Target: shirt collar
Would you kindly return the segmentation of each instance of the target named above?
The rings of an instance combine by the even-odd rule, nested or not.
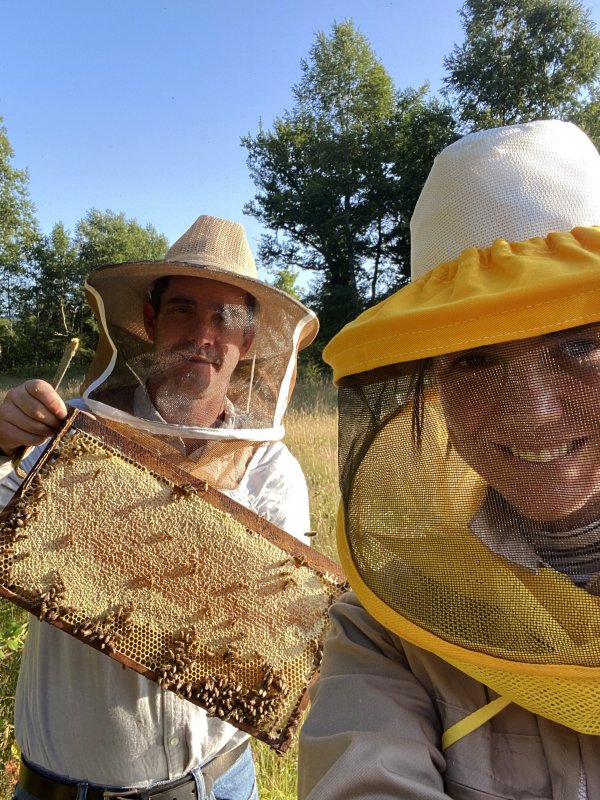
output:
[[[547,566],[523,536],[523,521],[506,502],[502,496],[493,489],[488,487],[483,503],[471,520],[469,526],[472,532],[494,553],[514,564],[535,572],[541,567]]]
[[[133,400],[133,415],[142,419],[159,422],[166,422],[153,404],[145,385],[139,385],[135,390]],[[223,418],[218,420],[210,427],[219,428],[235,428],[237,419],[238,419],[233,403],[225,396]],[[172,440],[175,446],[183,452],[187,452],[182,438],[173,437]],[[205,448],[205,442],[201,440],[202,444],[192,452],[187,454],[190,458],[197,454]]]

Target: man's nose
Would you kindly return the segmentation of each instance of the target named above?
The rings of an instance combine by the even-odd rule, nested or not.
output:
[[[193,324],[188,326],[186,333],[188,340],[194,342],[199,345],[204,344],[211,344],[215,342],[218,334],[218,328],[209,316],[198,316],[193,322]]]

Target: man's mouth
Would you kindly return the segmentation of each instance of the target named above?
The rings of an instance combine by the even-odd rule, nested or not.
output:
[[[524,449],[503,445],[496,445],[502,450],[508,453],[514,457],[524,461],[543,464],[554,462],[579,450],[585,445],[589,437],[578,438],[553,448],[535,449]]]
[[[181,358],[186,361],[198,364],[204,364],[213,366],[217,369],[221,366],[221,361],[217,356],[213,356],[197,352],[184,351],[180,353]]]

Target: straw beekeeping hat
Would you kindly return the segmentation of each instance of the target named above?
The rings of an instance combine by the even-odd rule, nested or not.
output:
[[[289,295],[259,280],[254,262],[243,227],[238,223],[203,215],[191,227],[168,251],[164,260],[121,263],[100,268],[91,273],[85,285],[86,295],[99,323],[100,335],[97,351],[84,385],[84,397],[94,412],[107,419],[142,429],[149,433],[186,439],[264,441],[275,441],[283,436],[282,418],[294,384],[298,351],[311,343],[319,328],[315,314]],[[253,316],[253,344],[241,359],[232,377],[227,396],[236,412],[236,424],[224,427],[203,428],[173,424],[136,417],[127,405],[133,386],[143,387],[148,379],[148,370],[155,367],[153,348],[144,326],[143,307],[153,283],[162,276],[186,276],[219,282],[244,290],[256,300]]]
[[[316,316],[291,296],[259,280],[256,267],[243,226],[238,223],[202,214],[187,231],[170,247],[163,260],[120,263],[101,267],[90,274],[85,286],[87,293],[100,295],[104,314],[108,323],[130,332],[141,340],[148,341],[142,314],[143,304],[154,281],[163,276],[176,275],[205,278],[237,287],[249,293],[258,301],[264,326],[276,332],[284,317],[290,317],[303,323],[299,349],[308,346],[316,335],[318,328]]]

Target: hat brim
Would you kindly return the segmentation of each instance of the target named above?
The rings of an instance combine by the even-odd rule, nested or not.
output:
[[[568,233],[551,233],[547,236],[510,244],[500,239],[486,249],[468,248],[456,260],[439,266],[362,314],[334,337],[324,350],[324,360],[332,366],[336,384],[345,377],[395,364],[401,364],[483,345],[522,339],[598,321],[600,317],[600,227],[579,227]]]
[[[299,324],[304,323],[297,349],[307,347],[317,335],[319,324],[315,314],[288,294],[257,279],[236,274],[226,269],[180,261],[160,261],[125,262],[102,267],[89,274],[85,289],[90,287],[102,297],[107,322],[129,332],[143,341],[148,341],[143,319],[143,306],[148,297],[149,288],[154,281],[161,277],[179,275],[218,281],[244,290],[256,299],[260,308],[261,326],[279,328],[283,315]]]

